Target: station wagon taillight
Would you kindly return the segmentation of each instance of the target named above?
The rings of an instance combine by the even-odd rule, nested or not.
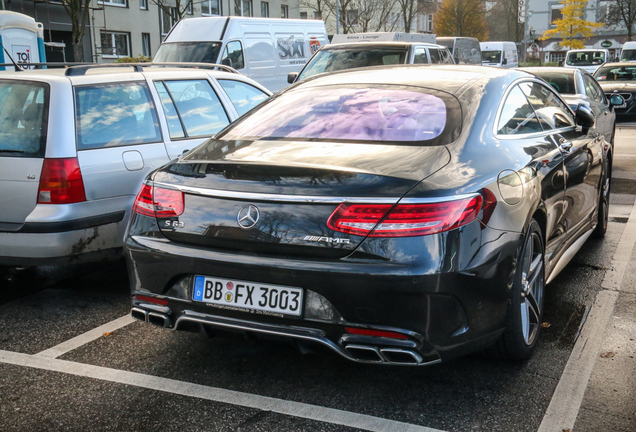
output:
[[[184,196],[181,191],[151,186],[144,183],[134,202],[133,211],[146,216],[161,218],[166,218],[180,216],[184,210]]]
[[[44,159],[40,180],[37,203],[42,204],[68,204],[86,201],[84,186],[82,176],[77,158],[62,158],[58,159]]]
[[[357,204],[345,203],[340,205],[330,217],[327,224],[332,230],[361,236],[380,237],[400,237],[426,235],[447,231],[467,224],[475,220],[482,204],[482,196],[476,196],[468,198],[431,203],[415,204],[401,204],[394,206],[390,204]]]

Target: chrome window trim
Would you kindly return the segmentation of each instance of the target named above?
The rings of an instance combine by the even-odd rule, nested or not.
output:
[[[438,197],[400,199],[400,197],[391,198],[375,197],[340,197],[295,195],[258,193],[233,191],[176,185],[160,182],[154,182],[154,186],[181,191],[181,192],[196,195],[217,198],[232,199],[244,201],[261,202],[308,203],[323,204],[358,203],[385,204],[394,204],[399,202],[401,204],[414,204],[433,203],[469,199],[480,195],[476,193]]]
[[[575,124],[574,126],[544,131],[525,134],[515,134],[513,135],[499,134],[497,128],[498,123],[503,110],[503,107],[511,90],[518,85],[525,82],[535,82],[543,85],[562,99],[549,85],[546,85],[544,81],[532,78],[520,78],[512,82],[504,94],[499,105],[492,127],[493,134],[496,139],[505,140],[510,140],[519,139],[520,137],[527,138],[540,137],[558,133],[571,131],[576,129],[576,118],[568,104],[564,102],[564,104],[567,108],[572,116],[575,120]]]

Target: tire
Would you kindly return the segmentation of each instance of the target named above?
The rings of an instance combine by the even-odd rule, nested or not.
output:
[[[532,354],[538,341],[543,315],[543,305],[545,286],[545,253],[543,237],[540,226],[536,220],[532,219],[525,236],[518,260],[513,285],[511,291],[509,307],[507,312],[504,332],[494,348],[499,357],[512,360],[527,360]]]
[[[592,235],[597,238],[603,238],[607,230],[609,218],[609,206],[611,183],[611,174],[608,168],[609,165],[607,161],[602,179],[599,201],[598,208],[598,212],[597,225]]]

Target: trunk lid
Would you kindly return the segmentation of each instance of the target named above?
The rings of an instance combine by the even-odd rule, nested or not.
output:
[[[326,222],[342,202],[354,202],[394,204],[417,183],[449,163],[449,154],[444,146],[419,146],[364,144],[304,143],[277,141],[235,142],[211,141],[195,152],[157,172],[154,177],[154,187],[178,188],[185,194],[183,215],[170,218],[159,218],[159,225],[164,235],[170,240],[220,249],[239,249],[245,252],[292,256],[342,257],[354,250],[365,237],[330,230]]]

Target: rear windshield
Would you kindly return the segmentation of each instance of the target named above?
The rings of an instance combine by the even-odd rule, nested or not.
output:
[[[598,70],[593,74],[597,81],[629,81],[636,80],[636,66],[608,66],[597,69]]]
[[[459,103],[452,96],[430,89],[415,90],[411,87],[383,86],[368,87],[330,86],[306,89],[286,93],[266,104],[226,131],[221,139],[237,140],[242,139],[288,139],[384,142],[417,142],[434,140],[449,130],[458,131],[460,123]]]
[[[187,62],[210,63],[216,63],[218,59],[221,46],[221,42],[180,42],[176,43],[165,43],[160,46],[152,62]]]
[[[566,64],[574,66],[590,66],[602,64],[606,62],[605,53],[604,51],[588,51],[584,52],[572,52],[567,55]]]
[[[31,157],[43,157],[45,152],[49,99],[49,86],[44,83],[8,80],[0,80],[0,156]]]
[[[313,57],[301,73],[298,79],[304,79],[317,74],[328,72],[361,67],[376,66],[399,64],[404,64],[407,53],[407,48],[361,48],[348,48],[328,50],[321,50]]]

